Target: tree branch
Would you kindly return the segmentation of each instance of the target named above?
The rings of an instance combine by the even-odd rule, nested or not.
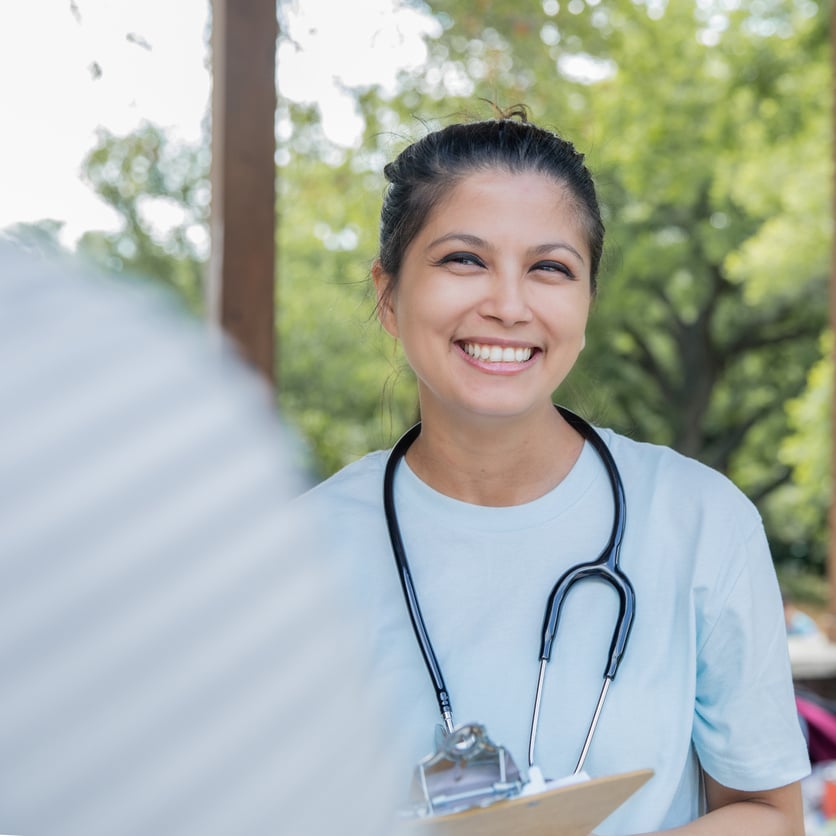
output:
[[[747,491],[749,497],[756,505],[760,502],[767,496],[775,490],[785,484],[790,480],[792,471],[788,468],[784,468],[782,472],[769,481],[764,483],[753,490]]]
[[[740,333],[739,337],[730,343],[724,350],[724,355],[729,356],[746,352],[772,344],[797,340],[804,337],[815,337],[822,331],[822,322],[812,320],[800,323],[794,327],[779,333],[768,333],[764,331],[757,325],[753,325]],[[764,329],[771,322],[762,322]]]
[[[775,404],[771,402],[757,409],[743,421],[733,424],[730,429],[706,444],[706,463],[725,473],[728,469],[731,456],[735,450],[742,442],[748,432],[764,417],[775,409]]]
[[[676,395],[665,371],[657,361],[647,343],[634,326],[623,322],[621,326],[634,341],[637,347],[639,355],[637,359],[639,367],[656,381],[667,399],[671,399]]]

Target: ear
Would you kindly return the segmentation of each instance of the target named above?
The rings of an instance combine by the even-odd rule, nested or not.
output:
[[[379,320],[384,329],[393,337],[398,338],[397,321],[394,304],[394,296],[392,278],[384,269],[378,258],[374,260],[372,267],[372,275],[376,292],[377,301],[376,312]]]

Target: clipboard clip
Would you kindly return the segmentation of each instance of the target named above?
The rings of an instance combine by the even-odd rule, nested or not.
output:
[[[493,744],[482,724],[470,723],[456,727],[449,733],[436,737],[436,751],[420,761],[415,770],[410,793],[410,803],[415,814],[422,816],[444,815],[490,804],[519,794],[523,786],[523,781],[510,753],[504,747]]]

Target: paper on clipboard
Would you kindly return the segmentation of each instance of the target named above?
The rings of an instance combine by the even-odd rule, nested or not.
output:
[[[535,836],[586,836],[646,782],[653,774],[653,770],[645,769],[586,781],[548,790],[534,795],[524,795],[490,805],[444,816],[418,818],[409,822],[401,832],[410,836]]]

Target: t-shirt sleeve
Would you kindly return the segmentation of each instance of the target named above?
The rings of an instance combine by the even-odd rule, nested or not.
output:
[[[715,780],[728,787],[745,791],[773,789],[801,779],[809,772],[809,760],[796,709],[779,590],[766,538],[759,518],[750,516],[748,531],[732,532],[730,551],[716,576],[716,582],[697,608],[698,630],[697,682],[693,740],[703,769]]]

